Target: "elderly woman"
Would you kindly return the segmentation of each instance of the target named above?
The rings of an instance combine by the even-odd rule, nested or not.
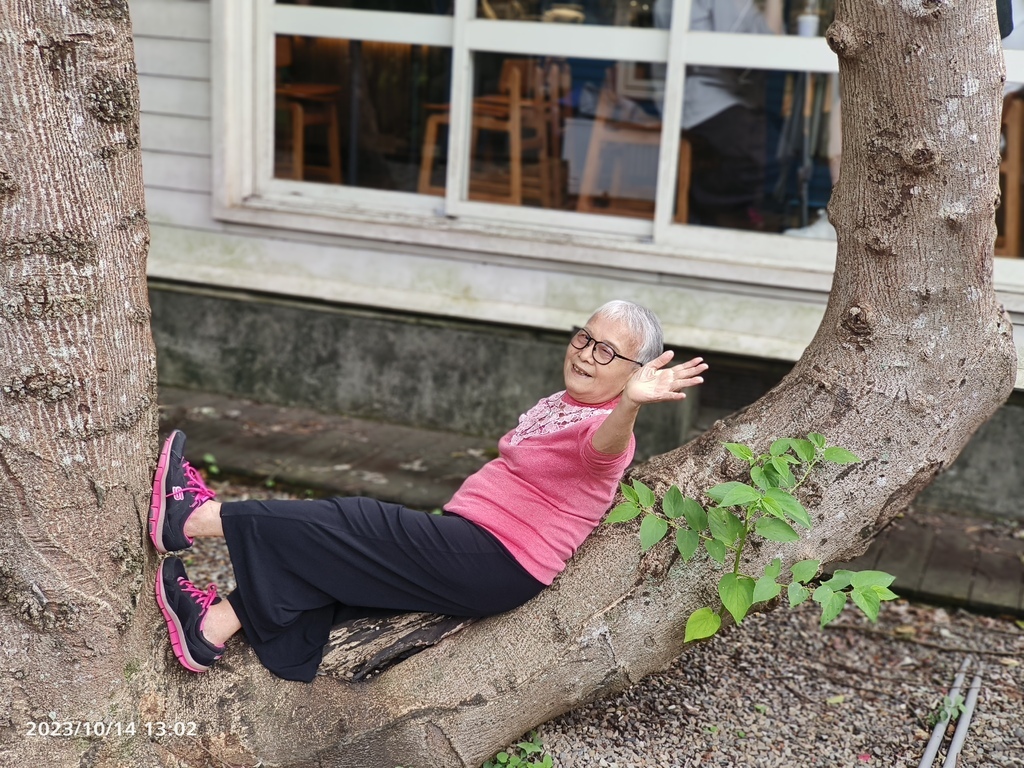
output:
[[[156,594],[177,659],[192,672],[204,672],[222,656],[227,639],[242,629],[263,664],[280,678],[312,681],[333,624],[371,610],[424,611],[463,616],[484,616],[503,612],[525,603],[553,580],[608,509],[634,452],[633,423],[642,404],[685,398],[681,390],[701,383],[706,366],[700,358],[666,369],[674,353],[662,351],[662,330],[654,313],[635,304],[617,300],[604,305],[570,338],[563,364],[565,390],[540,400],[499,443],[499,456],[467,479],[438,516],[363,497],[321,500],[217,502],[197,471],[183,459],[184,434],[175,430],[164,445],[155,474],[149,532],[158,552],[188,549],[196,537],[225,537],[238,587],[222,601],[214,584],[202,590],[188,580],[180,558],[164,558],[157,573]]]

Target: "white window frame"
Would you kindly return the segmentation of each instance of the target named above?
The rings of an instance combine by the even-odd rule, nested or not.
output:
[[[631,269],[703,277],[748,284],[826,289],[834,266],[834,243],[767,234],[672,223],[676,167],[686,66],[691,64],[817,72],[837,72],[837,61],[823,37],[810,38],[687,31],[691,0],[676,0],[671,30],[495,21],[476,18],[476,0],[456,0],[453,17],[411,14],[272,4],[272,0],[212,0],[213,43],[214,217],[225,221],[472,252],[545,261],[586,261],[600,267],[628,264]],[[479,202],[467,199],[468,162],[473,54],[487,51],[608,59],[611,50],[619,61],[647,61],[666,65],[665,101],[653,221]],[[445,197],[272,179],[273,34],[280,33],[452,46],[451,120]],[[997,281],[1024,295],[1024,264],[1014,259],[996,259]],[[1006,51],[1008,79],[1024,82],[1024,51]]]

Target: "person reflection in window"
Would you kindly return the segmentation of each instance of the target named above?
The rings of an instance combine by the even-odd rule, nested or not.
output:
[[[705,66],[687,67],[682,120],[682,127],[692,146],[690,193],[691,223],[751,229],[764,228],[760,210],[765,178],[766,138],[764,73],[759,71]],[[689,30],[759,34],[780,34],[784,31],[782,0],[692,0]],[[667,29],[671,22],[672,0],[658,0],[654,9],[654,26]]]

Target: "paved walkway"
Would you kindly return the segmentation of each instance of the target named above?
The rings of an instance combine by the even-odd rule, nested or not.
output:
[[[310,409],[270,406],[208,393],[166,388],[160,389],[161,421],[163,429],[182,428],[188,436],[188,455],[193,462],[201,465],[202,456],[210,454],[224,473],[270,478],[294,487],[345,495],[365,494],[428,510],[442,505],[467,476],[495,455],[495,441],[321,413]],[[987,612],[1024,614],[1024,526],[961,516],[915,513],[895,522],[878,536],[866,554],[852,563],[856,568],[876,568],[896,574],[895,592],[935,602],[962,605]]]

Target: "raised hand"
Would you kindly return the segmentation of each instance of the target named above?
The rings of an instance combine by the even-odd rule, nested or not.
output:
[[[702,358],[698,357],[670,368],[665,367],[675,356],[670,349],[654,360],[640,368],[627,382],[622,397],[638,405],[656,402],[679,400],[686,398],[683,389],[701,384],[704,379],[699,375],[709,368]]]

